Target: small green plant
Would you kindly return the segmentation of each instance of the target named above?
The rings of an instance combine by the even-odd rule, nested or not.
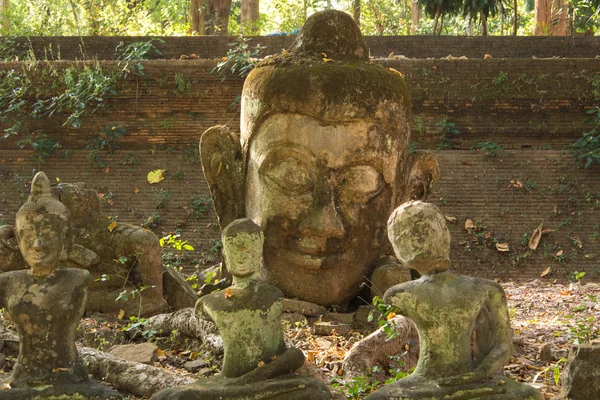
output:
[[[475,145],[474,148],[484,153],[485,156],[489,158],[494,158],[501,154],[503,150],[502,146],[495,142],[489,141],[480,142]]]
[[[193,251],[195,248],[187,243],[189,242],[181,240],[179,235],[170,234],[158,240],[161,247],[168,246],[180,251],[185,250],[189,251]]]
[[[109,125],[103,129],[99,136],[90,139],[86,141],[85,149],[88,150],[97,151],[101,150],[108,149],[109,153],[113,154],[114,150],[119,149],[119,138],[127,134],[125,128],[118,126],[120,125]]]
[[[579,139],[571,145],[571,148],[573,155],[578,163],[585,168],[589,168],[593,164],[600,164],[600,107],[596,107],[596,108],[585,111],[590,116],[585,122],[592,127],[588,131],[584,131]]]
[[[216,71],[221,77],[221,83],[229,76],[235,76],[241,78],[245,78],[255,66],[257,64],[259,55],[267,47],[258,45],[251,49],[248,43],[251,39],[239,36],[236,42],[227,44],[231,47],[226,54],[211,72],[211,73]]]
[[[378,325],[383,328],[383,329],[386,334],[386,340],[391,340],[397,337],[396,327],[393,319],[398,311],[398,309],[388,304],[384,303],[382,298],[378,296],[374,296],[372,303],[374,309],[369,313],[368,318],[369,323],[374,319],[375,312],[377,312],[379,316],[378,319]]]
[[[150,339],[155,336],[158,332],[153,329],[148,327],[148,319],[132,316],[129,318],[130,322],[127,326],[122,328],[122,330],[129,333],[132,339],[136,338],[138,335],[143,337],[147,339]]]
[[[187,92],[191,92],[192,84],[189,80],[186,79],[182,73],[175,73],[174,77],[175,81],[175,83],[179,92],[183,93]]]
[[[28,147],[35,151],[33,155],[36,159],[38,164],[38,169],[40,168],[42,163],[58,149],[62,147],[58,141],[49,137],[44,133],[39,131],[28,135],[23,139],[17,142],[17,146],[21,149]]]
[[[144,66],[138,62],[133,63],[134,61],[145,60],[149,59],[152,54],[157,55],[163,54],[155,47],[154,43],[157,42],[162,44],[165,41],[157,37],[152,39],[147,41],[134,42],[126,46],[121,42],[117,47],[117,51],[120,53],[119,60],[123,64],[122,71],[127,74],[132,68],[140,77],[145,77]]]
[[[200,162],[199,150],[198,146],[188,146],[183,149],[183,157],[187,164],[195,164]]]
[[[162,220],[162,218],[157,212],[153,212],[151,215],[144,219],[144,220],[141,225],[144,228],[151,230],[155,230],[160,224]]]
[[[448,135],[452,134],[453,135],[457,135],[461,133],[456,127],[454,122],[449,122],[445,116],[441,121],[437,123],[438,129],[436,133],[440,135],[441,142],[438,146],[437,150],[447,149],[452,147],[452,143]]]
[[[161,188],[154,196],[154,199],[156,204],[156,208],[159,209],[165,207],[165,206],[171,198],[173,194],[170,190],[165,190]]]
[[[210,211],[212,207],[212,199],[204,197],[198,196],[192,196],[191,201],[190,216],[200,220],[202,216],[206,215],[206,213]]]

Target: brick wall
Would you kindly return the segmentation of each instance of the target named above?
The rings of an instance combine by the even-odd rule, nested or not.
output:
[[[437,58],[449,56],[464,56],[475,59],[482,59],[485,54],[490,54],[495,58],[547,58],[556,57],[579,58],[593,58],[600,55],[600,38],[592,36],[550,37],[501,37],[495,36],[481,37],[423,36],[371,36],[365,38],[372,57],[386,57],[391,53],[411,58]],[[135,42],[151,40],[151,37],[97,37],[20,37],[16,39],[21,51],[32,49],[38,59],[58,59],[69,60],[94,58],[102,60],[116,59],[120,53],[115,49],[121,42],[125,45]],[[194,37],[160,37],[164,43],[155,42],[155,46],[161,51],[162,55],[153,57],[170,59],[193,54],[205,59],[214,59],[223,57],[237,37],[203,36]],[[278,53],[284,48],[289,48],[295,37],[267,36],[251,37],[250,44],[266,46],[265,55]]]
[[[387,60],[381,63],[406,75],[413,101],[413,141],[416,148],[434,150],[440,158],[442,177],[431,198],[454,223],[449,223],[453,234],[452,253],[455,268],[465,273],[494,277],[536,277],[550,265],[552,278],[562,278],[573,271],[588,271],[591,278],[600,274],[597,261],[600,256],[600,183],[597,166],[587,170],[576,168],[567,147],[584,131],[585,110],[594,106],[592,91],[600,70],[600,60],[546,60],[524,59],[507,61],[493,60]],[[191,257],[198,259],[207,254],[218,233],[213,213],[209,213],[198,219],[185,217],[190,211],[192,198],[209,196],[195,152],[200,134],[214,124],[227,124],[235,131],[239,126],[239,108],[234,102],[242,87],[242,81],[228,78],[222,84],[219,77],[210,73],[216,61],[151,61],[144,63],[146,80],[132,77],[119,83],[117,96],[111,99],[109,107],[76,129],[61,126],[65,116],[29,121],[29,130],[42,129],[48,135],[59,139],[64,149],[73,151],[68,157],[59,151],[41,165],[52,180],[59,178],[62,182],[85,181],[105,195],[105,208],[108,215],[119,215],[119,221],[139,224],[154,212],[163,218],[158,233],[174,231],[179,220],[184,222],[181,235],[198,248]],[[0,219],[12,223],[16,211],[28,192],[27,183],[37,165],[30,152],[18,151],[15,138],[0,143]],[[86,160],[85,141],[110,124],[122,125],[127,131],[114,155],[102,154],[110,169],[95,167]],[[545,235],[536,253],[526,255],[526,236],[541,223],[556,232]],[[462,132],[458,135],[448,135],[450,149],[437,151],[441,141],[438,124],[445,116]],[[166,180],[157,185],[147,184],[146,173],[155,168],[167,169]],[[485,140],[503,148],[495,158],[473,148]],[[171,195],[165,207],[156,209],[161,190]],[[510,253],[496,251],[495,242],[509,242]],[[480,228],[469,233],[463,227],[469,218]],[[67,68],[74,63],[54,62],[52,68]],[[120,68],[113,62],[101,62],[106,70]],[[17,63],[0,64],[1,69],[19,68]]]

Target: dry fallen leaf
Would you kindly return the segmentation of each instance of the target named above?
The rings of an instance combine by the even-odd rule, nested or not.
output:
[[[465,223],[465,229],[470,232],[471,230],[475,228],[475,225],[471,219],[467,219]]]
[[[544,277],[550,274],[551,270],[551,267],[549,267],[543,271],[540,275],[540,277]]]
[[[119,319],[123,319],[124,315],[125,315],[125,311],[122,309],[120,309],[117,317]]]
[[[134,187],[134,193],[137,193],[135,194],[139,193],[140,190],[136,187],[135,189]]]
[[[107,201],[109,205],[112,205],[110,206],[114,205],[114,203],[112,199],[108,199]]]
[[[404,74],[399,71],[398,71],[393,68],[388,68],[389,71],[390,69],[390,71],[395,73],[399,75],[403,78],[405,77]]]
[[[450,216],[445,216],[446,221],[450,222],[451,223],[456,223],[457,219],[456,217]]]
[[[564,251],[562,249],[560,250],[556,253],[556,257],[559,257],[563,255]]]
[[[567,290],[565,291],[559,291],[559,294],[563,296],[567,296],[571,294],[571,290]]]
[[[112,221],[110,225],[109,224],[108,229],[111,233],[117,226],[117,222],[116,221]]]
[[[161,169],[157,169],[157,170],[150,171],[147,176],[147,181],[151,184],[160,183],[163,179],[164,181],[164,176],[165,170]]]
[[[387,317],[387,318],[385,319],[390,320],[396,316],[396,313],[392,312],[390,312]]]
[[[110,168],[111,167],[107,166],[104,171],[106,175],[107,174],[110,172]]]
[[[54,368],[53,367],[52,372],[55,373],[63,371],[67,371],[70,369],[66,368],[62,368],[58,367],[60,368]]]
[[[10,382],[2,384],[2,390],[8,390],[12,389],[11,383]]]
[[[570,239],[572,240],[574,244],[576,244],[578,248],[582,249],[583,245],[581,240],[577,237],[571,237]]]
[[[327,62],[331,62],[334,60],[327,58],[323,58],[323,61],[327,63]]]
[[[228,288],[225,290],[224,297],[226,299],[233,296],[233,294],[230,288]]]
[[[529,241],[528,246],[531,250],[536,250],[539,244],[542,234],[542,228],[543,224],[542,222],[534,231]]]
[[[266,364],[262,361],[261,361],[258,363],[258,367],[262,367]]]
[[[509,244],[507,243],[496,243],[496,249],[501,252],[508,252],[509,250]]]
[[[161,349],[157,349],[156,354],[157,357],[165,357],[166,355],[166,353]]]

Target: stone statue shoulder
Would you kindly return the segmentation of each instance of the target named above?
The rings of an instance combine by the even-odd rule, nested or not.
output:
[[[276,287],[272,285],[264,283],[257,283],[243,289],[234,287],[221,291],[211,293],[201,298],[198,305],[202,305],[206,309],[211,311],[234,312],[238,310],[255,309],[261,309],[266,310],[272,307],[273,304],[281,300],[284,296],[282,292]]]

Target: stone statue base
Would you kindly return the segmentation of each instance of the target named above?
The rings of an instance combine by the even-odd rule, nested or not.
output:
[[[44,399],[61,400],[114,400],[123,399],[123,396],[116,391],[104,385],[89,380],[78,383],[46,385],[35,387],[29,387],[15,388],[4,390],[0,390],[0,400],[40,400]],[[3,384],[7,382],[0,382]]]
[[[244,384],[235,378],[224,378],[219,376],[202,380],[190,385],[168,388],[158,392],[152,396],[151,400],[244,400],[250,399],[257,400],[265,399],[274,400],[331,400],[331,395],[325,384],[313,378],[304,377],[294,374],[253,383]]]
[[[534,388],[530,386],[510,379],[503,376],[496,376],[484,383],[477,383],[453,386],[439,386],[433,382],[427,381],[421,377],[415,376],[412,375],[408,377],[388,385],[368,396],[366,400],[414,400],[418,399],[425,400],[460,400],[478,399],[493,400],[542,400],[541,394]]]

